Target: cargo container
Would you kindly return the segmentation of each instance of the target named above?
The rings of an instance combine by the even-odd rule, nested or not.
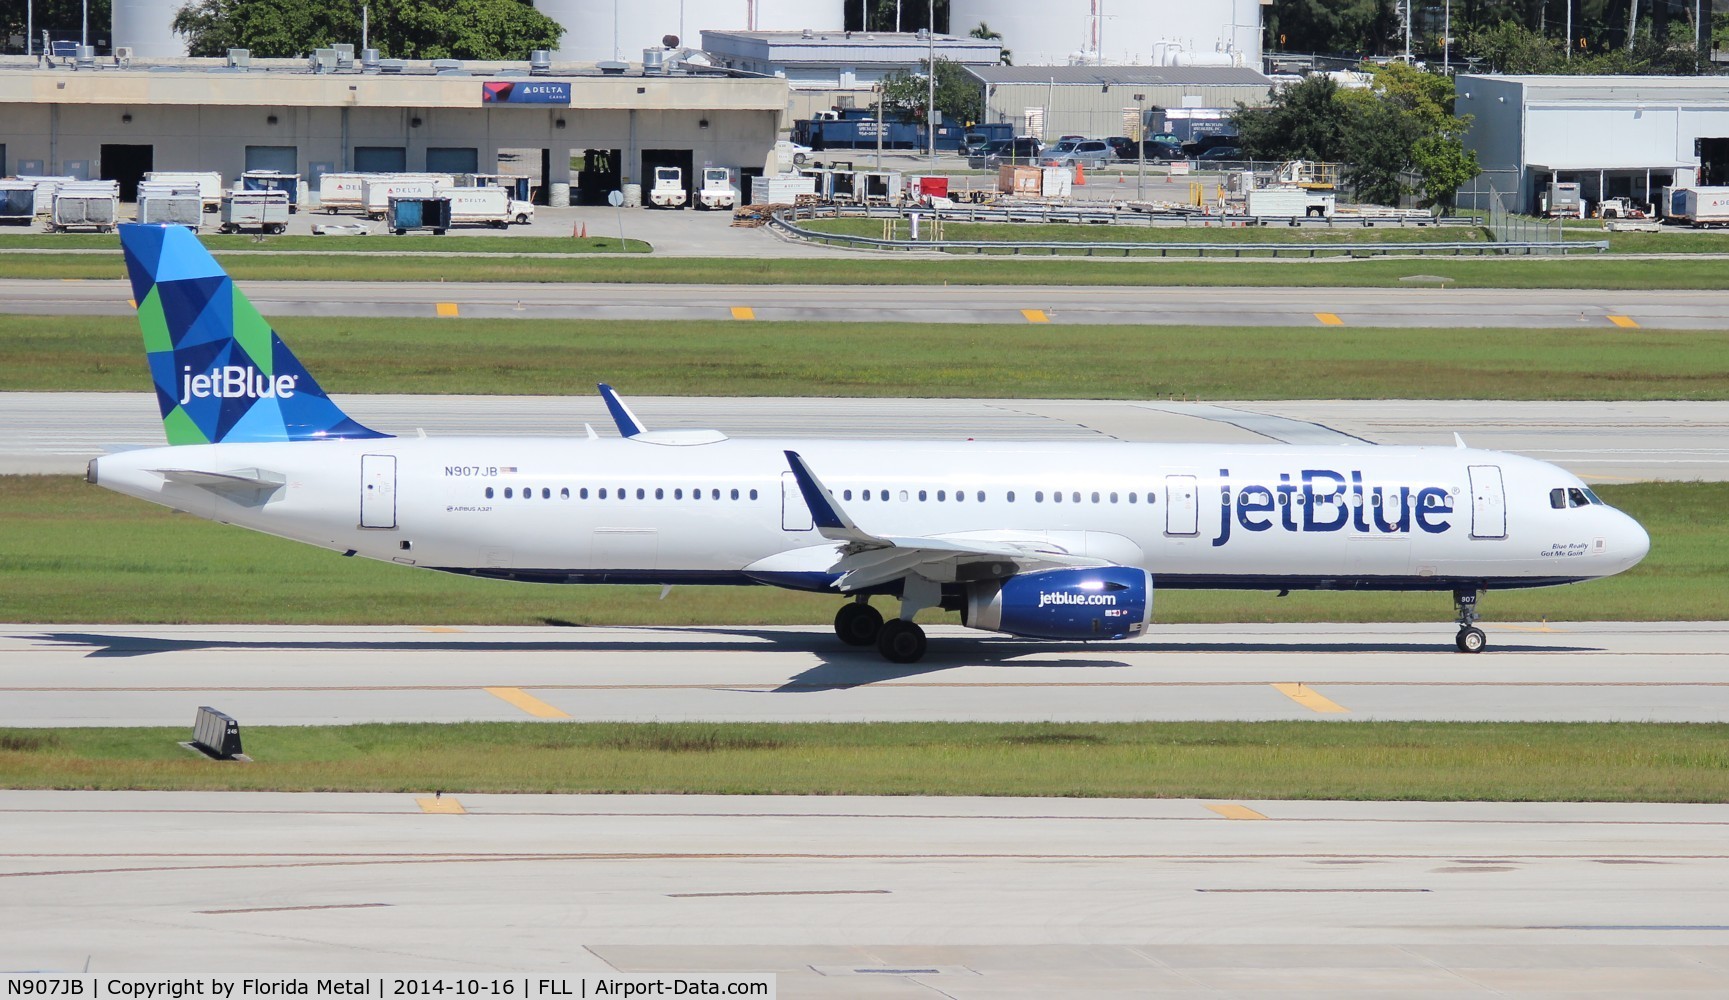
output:
[[[1585,218],[1586,206],[1581,194],[1580,185],[1575,182],[1551,182],[1543,191],[1540,197],[1540,214],[1545,217]]]
[[[1698,228],[1729,225],[1729,187],[1674,188],[1670,197],[1671,218]]]
[[[318,208],[328,214],[335,214],[341,211],[361,211],[364,204],[363,196],[364,180],[382,175],[374,173],[354,172],[330,172],[321,175],[318,180]]]
[[[112,232],[119,221],[119,186],[117,181],[82,181],[58,185],[53,199],[50,230],[58,232],[73,228],[90,228],[97,232]]]
[[[54,195],[60,185],[77,182],[77,178],[69,176],[19,175],[12,180],[35,184],[35,210],[38,217],[50,214]]]
[[[535,188],[527,175],[501,174],[476,174],[461,174],[456,177],[456,186],[471,187],[503,187],[509,191],[512,199],[532,203],[534,199]]]
[[[398,236],[411,231],[430,231],[436,235],[443,235],[451,224],[451,199],[443,194],[431,195],[404,195],[392,196],[387,200],[386,221],[387,227]]]
[[[1308,217],[1333,218],[1336,210],[1336,194],[1329,190],[1311,190],[1296,186],[1276,186],[1248,190],[1246,197],[1247,214],[1256,217],[1283,218]]]
[[[196,183],[144,181],[138,185],[136,220],[141,223],[173,224],[187,226],[196,232],[202,226],[204,211],[202,190]]]
[[[15,179],[2,179],[0,183],[0,223],[21,223],[27,225],[33,223],[36,212],[36,184],[31,181]]]
[[[225,196],[220,211],[220,232],[235,233],[250,229],[267,233],[280,234],[286,230],[290,212],[289,194],[284,190],[244,190],[231,192]]]
[[[143,174],[143,181],[155,184],[169,184],[182,188],[190,186],[196,188],[200,196],[202,211],[214,213],[220,208],[223,192],[222,175],[215,171],[150,171]]]
[[[751,179],[751,205],[795,204],[800,196],[814,197],[816,193],[816,178],[806,174],[794,173],[757,175]]]
[[[388,210],[388,202],[391,197],[429,197],[438,193],[439,186],[434,179],[423,175],[408,176],[393,174],[379,174],[364,178],[362,184],[362,206],[367,217],[377,220],[385,220]]]
[[[451,187],[440,190],[438,194],[448,198],[450,205],[450,225],[486,225],[504,229],[513,223],[526,224],[532,220],[535,207],[530,203],[513,199],[509,188],[497,186],[479,187]]]
[[[271,170],[255,170],[245,172],[236,186],[237,191],[284,191],[288,197],[288,213],[293,214],[297,213],[300,196],[300,175]]]

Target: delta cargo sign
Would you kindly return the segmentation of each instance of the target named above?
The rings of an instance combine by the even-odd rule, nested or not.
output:
[[[571,86],[570,82],[488,81],[483,84],[483,104],[546,104],[569,105],[571,100]]]

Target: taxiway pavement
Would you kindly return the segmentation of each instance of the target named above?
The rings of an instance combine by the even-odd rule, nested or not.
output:
[[[1729,722],[1729,623],[1484,623],[1491,649],[1475,656],[1455,652],[1451,624],[1156,625],[1148,640],[1084,644],[1018,640],[947,626],[933,626],[927,659],[912,665],[888,664],[872,651],[843,646],[826,627],[689,627],[685,628],[0,625],[0,727],[191,725],[199,705],[211,705],[251,725],[550,720],[623,721],[926,721],[1353,720]]]
[[[1729,805],[791,797],[452,795],[437,799],[425,795],[0,791],[0,953],[10,968],[127,973],[776,972],[780,997],[1312,997],[1541,998],[1645,996],[1720,998],[1729,979]]]
[[[1359,327],[1630,329],[1720,329],[1729,324],[1729,293],[1715,290],[1667,290],[1659,294],[1623,290],[1447,288],[1424,284],[1393,288],[974,285],[962,286],[615,284],[520,282],[318,282],[261,280],[244,282],[247,296],[265,316],[313,316],[434,318],[599,319],[651,321],[732,320],[819,322],[1018,323],[1200,325],[1233,328],[1262,326]],[[0,279],[0,313],[132,316],[131,287],[123,280],[44,281]],[[1292,285],[1301,286],[1302,263],[1292,263]],[[1411,276],[1423,275],[1423,261],[1412,260]]]
[[[1475,401],[1281,401],[1235,402],[850,398],[629,397],[634,410],[651,428],[714,427],[736,437],[898,438],[924,440],[1120,440],[1152,442],[1451,445],[1457,432],[1472,446],[1514,452],[1556,463],[1591,481],[1729,479],[1729,402]],[[166,443],[154,396],[143,393],[66,393],[0,392],[0,423],[8,432],[0,447],[0,473],[82,473],[88,461],[114,445],[160,446]],[[562,397],[345,395],[340,402],[353,417],[370,426],[392,434],[580,436],[588,423],[607,436],[616,432],[597,394],[583,391]]]

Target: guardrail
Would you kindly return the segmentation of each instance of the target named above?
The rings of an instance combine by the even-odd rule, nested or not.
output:
[[[1360,258],[1383,256],[1504,256],[1559,255],[1586,251],[1605,252],[1610,247],[1607,240],[1560,243],[1492,242],[1364,243],[1305,244],[1281,243],[1161,243],[1120,241],[1022,241],[892,240],[816,231],[798,225],[800,214],[813,212],[812,208],[781,210],[770,215],[770,225],[794,238],[853,249],[897,251],[930,251],[1018,256],[1028,254],[1099,256],[1104,255],[1175,257],[1297,257],[1346,256]],[[875,210],[882,215],[899,215],[898,210]]]
[[[1258,217],[1209,215],[1196,212],[1143,210],[1127,202],[1124,209],[1101,209],[1059,206],[1002,206],[958,202],[949,206],[932,207],[869,205],[836,205],[804,206],[787,211],[795,219],[838,218],[901,218],[912,212],[928,217],[934,215],[948,221],[977,222],[1035,222],[1153,227],[1219,228],[1253,226],[1286,226],[1294,228],[1344,229],[1394,227],[1476,227],[1481,223],[1469,217],[1422,217],[1343,214],[1328,218],[1301,216],[1264,216]]]

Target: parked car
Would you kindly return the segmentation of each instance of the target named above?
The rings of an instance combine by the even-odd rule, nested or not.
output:
[[[1149,139],[1142,142],[1144,156],[1148,160],[1180,160],[1185,158],[1179,143],[1153,139]]]
[[[1118,159],[1132,160],[1137,158],[1137,145],[1134,139],[1126,136],[1111,136],[1104,140]]]
[[[1201,153],[1195,160],[1203,162],[1234,161],[1242,159],[1242,151],[1236,146],[1215,146]]]
[[[1202,136],[1189,142],[1183,143],[1181,148],[1184,154],[1191,158],[1197,158],[1203,153],[1210,149],[1218,147],[1236,147],[1239,143],[1239,138],[1236,134],[1216,133]]]
[[[959,155],[966,157],[981,151],[992,141],[985,134],[969,133],[964,136],[957,149]]]
[[[1102,140],[1080,140],[1064,151],[1059,143],[1059,152],[1042,159],[1048,165],[1073,167],[1078,164],[1087,169],[1096,169],[1102,167],[1115,158],[1109,145]]]
[[[790,165],[803,165],[813,152],[812,148],[790,140],[783,139],[777,142],[775,148],[777,161],[783,170],[790,169]]]
[[[1004,164],[1031,164],[1037,162],[1040,156],[1042,145],[1038,139],[1031,137],[1020,137],[1012,140],[998,140],[988,144],[983,155],[975,158],[969,156],[969,166],[977,169],[981,168],[993,170]]]

